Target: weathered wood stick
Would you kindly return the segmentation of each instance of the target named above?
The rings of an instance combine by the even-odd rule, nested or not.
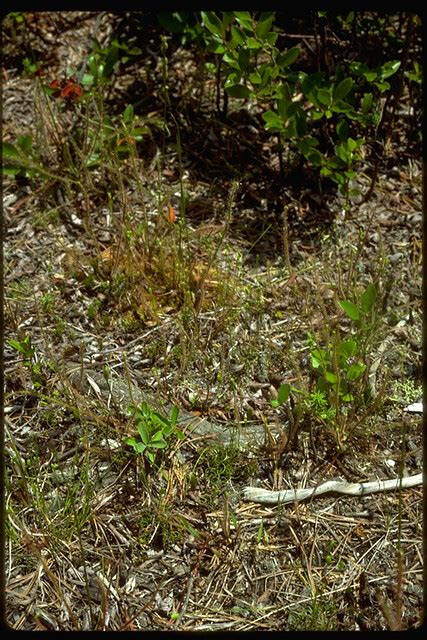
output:
[[[423,484],[423,474],[420,473],[415,475],[406,477],[382,481],[380,480],[363,483],[351,483],[336,481],[328,481],[318,486],[309,488],[274,491],[253,487],[245,487],[243,490],[243,498],[248,501],[266,504],[284,504],[292,502],[305,500],[311,497],[316,497],[323,494],[332,492],[352,496],[363,496],[371,493],[395,490],[400,488],[405,489]]]

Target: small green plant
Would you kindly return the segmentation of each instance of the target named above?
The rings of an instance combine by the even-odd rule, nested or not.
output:
[[[27,334],[22,340],[18,340],[10,339],[8,344],[14,349],[23,355],[24,359],[24,363],[31,362],[35,355],[35,350],[31,342],[31,337]]]
[[[55,299],[53,294],[49,291],[44,294],[43,295],[41,299],[41,304],[43,309],[47,314],[51,312],[54,306]]]
[[[19,180],[60,182],[69,200],[77,190],[87,194],[87,190],[92,184],[92,171],[102,169],[101,180],[111,185],[117,183],[120,163],[128,159],[133,163],[137,155],[136,146],[151,134],[151,126],[162,127],[161,119],[153,119],[148,123],[135,117],[132,105],[125,105],[122,114],[110,118],[105,112],[105,94],[112,90],[114,79],[120,65],[142,52],[137,48],[113,39],[109,47],[103,50],[95,40],[93,53],[89,56],[87,72],[82,74],[73,69],[67,69],[67,78],[55,78],[49,82],[41,81],[36,64],[27,64],[26,69],[33,83],[40,118],[43,124],[37,136],[20,135],[15,139],[2,143],[3,164],[2,169],[3,174]],[[72,111],[72,126],[64,125],[63,119],[68,120]],[[66,129],[67,133],[65,138],[57,133]],[[53,134],[42,140],[48,129]]]
[[[357,403],[360,398],[367,399],[369,395],[366,378],[362,376],[367,369],[367,342],[370,337],[370,331],[373,327],[374,313],[374,306],[376,298],[376,287],[371,283],[361,296],[358,305],[348,300],[340,301],[339,305],[351,321],[356,330],[348,337],[343,338],[336,332],[326,348],[321,348],[313,335],[309,334],[309,343],[311,347],[311,364],[317,378],[316,389],[324,394],[330,406],[334,409],[335,413],[341,411],[345,403]]]
[[[18,135],[15,144],[8,142],[2,142],[1,151],[3,159],[2,170],[3,174],[18,178],[32,178],[44,170],[39,165],[33,146],[33,140],[31,136],[27,135]]]
[[[407,379],[402,381],[396,380],[393,385],[392,392],[390,399],[394,402],[401,404],[409,404],[419,400],[423,393],[422,387],[411,379]]]
[[[151,132],[147,124],[143,123],[139,126],[134,114],[133,105],[127,105],[118,121],[107,116],[103,118],[102,122],[98,122],[96,127],[90,128],[87,132],[87,139],[86,141],[87,151],[85,159],[86,168],[93,169],[111,160],[112,156],[121,161],[135,154],[135,150],[136,144],[142,141],[145,136],[150,136]],[[75,135],[82,137],[84,131],[78,130]],[[150,124],[160,126],[158,120],[153,120]]]
[[[60,222],[60,212],[57,208],[53,208],[48,210],[35,213],[33,221],[34,227],[38,229],[45,229],[48,225],[52,225],[57,226]]]
[[[321,346],[313,334],[309,334],[308,341],[310,348],[310,361],[315,379],[315,388],[309,392],[297,388],[287,383],[281,385],[278,391],[278,397],[270,402],[274,408],[279,407],[291,399],[293,404],[298,403],[305,413],[309,413],[332,430],[336,438],[339,448],[343,446],[348,434],[348,421],[350,416],[372,400],[369,382],[366,374],[368,367],[368,359],[367,348],[375,322],[374,306],[376,299],[376,287],[371,283],[366,288],[357,304],[348,300],[339,302],[340,306],[354,325],[349,330],[355,329],[351,335],[342,337],[336,331],[325,347]]]
[[[342,340],[336,336],[326,349],[320,348],[317,344],[314,337],[310,335],[309,339],[312,349],[310,356],[311,360],[311,365],[317,377],[317,385],[316,390],[312,396],[312,406],[316,405],[316,393],[319,400],[324,399],[330,406],[334,406],[336,412],[344,403],[353,402],[355,397],[352,391],[352,384],[360,379],[367,366],[358,359],[358,345],[355,339]],[[317,401],[318,406],[322,404]]]
[[[54,330],[54,334],[56,338],[60,339],[64,334],[66,330],[67,325],[66,321],[62,318],[58,317],[55,322]]]
[[[270,538],[268,532],[265,528],[263,522],[262,518],[257,531],[257,544],[260,545],[265,544],[269,544],[270,540]]]
[[[90,304],[87,310],[87,315],[90,321],[94,320],[97,316],[99,312],[99,310],[101,306],[101,301],[98,299],[94,299]]]
[[[30,335],[26,335],[23,339],[19,340],[11,339],[7,342],[10,346],[23,356],[23,365],[30,371],[32,383],[35,389],[39,389],[43,387],[45,383],[45,377],[43,373],[43,367],[42,362],[38,361],[35,348],[32,344]]]
[[[155,548],[165,549],[170,544],[177,543],[181,543],[189,537],[200,538],[200,533],[189,521],[185,516],[176,512],[168,501],[161,497],[152,501],[149,507],[143,509],[138,523],[139,531],[138,540],[140,545],[145,546],[149,545]]]
[[[120,65],[125,64],[133,57],[142,54],[141,49],[133,45],[133,39],[119,41],[118,37],[113,37],[109,45],[103,48],[95,38],[93,44],[93,50],[88,59],[88,72],[83,75],[82,82],[85,85],[100,85],[111,82],[113,75],[118,72]]]
[[[286,630],[291,631],[329,631],[336,630],[338,622],[337,619],[337,606],[333,599],[319,598],[314,595],[311,601],[306,604],[305,608],[299,608],[290,612],[287,623]]]
[[[241,449],[233,443],[226,445],[217,443],[210,445],[203,449],[194,467],[193,472],[200,466],[203,471],[203,482],[209,492],[209,497],[215,497],[224,491],[224,486],[231,480],[237,480],[244,476],[248,476],[255,472],[254,470],[257,465],[256,461],[243,461]]]
[[[184,434],[177,426],[179,410],[176,406],[172,407],[169,417],[162,415],[150,407],[146,402],[142,402],[138,407],[134,406],[129,406],[129,413],[132,415],[136,422],[139,438],[130,437],[126,439],[126,443],[132,447],[136,453],[143,454],[150,464],[154,465],[156,460],[156,456],[159,450],[165,449],[170,446],[173,440],[177,438],[181,440],[184,438]]]
[[[340,120],[336,128],[341,141],[334,147],[335,155],[331,157],[322,156],[320,174],[329,178],[339,186],[339,190],[345,197],[346,201],[345,205],[348,210],[350,198],[359,194],[359,190],[350,188],[351,181],[354,180],[357,174],[353,166],[362,158],[359,151],[365,142],[364,138],[355,140],[351,137],[347,137],[348,134],[342,134],[346,129],[344,120]]]

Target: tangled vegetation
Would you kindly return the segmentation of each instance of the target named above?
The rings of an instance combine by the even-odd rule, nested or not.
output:
[[[304,16],[272,11],[144,12],[11,12],[3,18],[3,129],[5,445],[6,622],[14,630],[400,630],[419,627],[422,617],[422,501],[420,488],[352,498],[332,496],[268,508],[242,499],[246,484],[276,490],[316,486],[329,479],[357,482],[398,478],[419,473],[423,464],[420,416],[404,409],[421,397],[421,19],[416,13],[309,12]]]

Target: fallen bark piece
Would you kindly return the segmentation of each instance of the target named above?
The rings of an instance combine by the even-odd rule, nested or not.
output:
[[[292,502],[305,500],[311,497],[316,497],[328,493],[335,493],[352,496],[362,496],[373,493],[395,490],[400,488],[405,489],[423,484],[423,474],[420,473],[415,475],[406,477],[387,480],[383,481],[379,480],[362,483],[350,483],[338,481],[328,481],[315,487],[276,491],[272,491],[255,487],[245,487],[243,490],[243,496],[244,500],[265,504],[283,504]]]

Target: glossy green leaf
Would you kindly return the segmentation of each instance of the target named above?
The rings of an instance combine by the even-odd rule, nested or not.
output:
[[[363,74],[365,78],[368,82],[372,82],[376,79],[378,74],[377,73],[376,71],[367,71],[363,73]]]
[[[227,50],[223,56],[223,61],[231,68],[236,70],[240,72],[241,71],[238,60],[238,55],[236,51],[231,51]],[[238,79],[240,78],[234,72],[233,76],[229,75],[226,82],[226,86],[234,84],[231,78]]]
[[[374,84],[379,90],[382,93],[389,90],[390,89],[390,85],[389,82],[385,81],[381,81],[383,82],[374,82]]]
[[[252,24],[253,22],[252,17],[250,13],[246,11],[237,11],[239,12],[234,12],[235,17],[238,23],[242,26],[246,28],[252,29]]]
[[[258,21],[258,23],[255,29],[256,36],[260,38],[264,40],[264,38],[270,30],[275,17],[275,12],[266,12],[262,13]]]
[[[335,88],[333,92],[333,97],[334,101],[340,100],[346,97],[350,92],[352,88],[354,83],[352,79],[348,77],[342,80]]]
[[[317,167],[321,166],[323,158],[323,155],[316,149],[310,149],[306,152],[305,156],[313,165]]]
[[[320,103],[325,106],[330,106],[332,102],[332,98],[330,90],[322,88],[317,91],[317,97]]]
[[[316,72],[309,75],[305,75],[301,80],[301,88],[303,93],[308,97],[312,91],[314,87],[321,85],[324,79],[325,75],[323,72]]]
[[[343,118],[341,118],[338,122],[336,126],[336,131],[338,136],[341,141],[348,140],[349,128],[347,121]]]
[[[249,37],[246,43],[248,48],[254,50],[258,50],[262,48],[262,46],[260,42],[254,38],[253,37]]]
[[[397,60],[393,60],[385,63],[380,67],[380,74],[382,79],[389,77],[397,72],[401,65],[401,62]]]
[[[208,51],[219,55],[224,53],[227,49],[223,43],[217,40],[210,40],[206,45],[207,52]]]
[[[246,40],[246,36],[244,36],[240,29],[234,25],[232,25],[231,28],[231,37],[233,42],[237,45],[242,45],[244,44]]]
[[[300,49],[298,45],[289,49],[284,53],[279,55],[277,59],[277,64],[284,68],[291,65],[296,61],[300,53]]]
[[[228,86],[224,88],[230,96],[235,98],[242,99],[246,99],[250,97],[251,93],[248,87],[245,86],[245,85],[239,84]]]
[[[138,431],[142,441],[146,446],[150,440],[150,436],[149,431],[146,426],[143,422],[139,422],[137,426]]]
[[[277,40],[279,34],[276,32],[270,32],[265,35],[264,40],[266,42],[271,46],[273,47],[275,44]]]
[[[336,154],[341,161],[345,164],[348,164],[350,161],[350,156],[347,145],[344,143],[341,144],[336,146],[335,149]],[[331,167],[338,168],[342,165],[335,163],[334,164],[334,160],[332,157],[329,163]]]
[[[86,87],[91,87],[89,86],[93,85],[95,79],[93,74],[89,73],[84,73],[81,82],[81,84]]]
[[[254,71],[249,75],[249,79],[252,84],[257,85],[255,84],[260,84],[262,83],[262,79],[258,71]]]
[[[175,33],[183,33],[185,29],[188,25],[189,13],[187,12],[157,12],[157,18],[161,26],[168,31]]]
[[[176,425],[179,413],[179,408],[175,405],[174,405],[171,410],[170,421],[173,426],[175,426]]]
[[[2,142],[1,145],[1,153],[2,157],[16,157],[20,155],[18,150],[13,144],[6,142]]]
[[[114,68],[118,61],[119,57],[118,48],[115,46],[109,46],[108,51],[101,74],[104,79],[110,78],[114,70]]]
[[[222,14],[222,22],[224,26],[226,30],[230,24],[234,21],[235,17],[234,12],[230,11],[223,11]]]
[[[164,437],[171,435],[173,431],[173,426],[170,422],[167,426],[162,427],[162,433]]]
[[[323,369],[327,366],[329,360],[328,353],[323,349],[314,349],[310,355],[312,367],[316,369],[320,367]]]
[[[347,141],[347,145],[350,152],[354,152],[358,147],[358,143],[353,138],[349,137]]]
[[[278,395],[277,399],[279,404],[281,405],[287,401],[290,395],[291,389],[291,388],[290,384],[286,383],[282,384],[281,384],[278,390]]]
[[[362,115],[358,113],[348,105],[343,109],[337,109],[333,108],[333,111],[336,111],[345,113],[346,117],[352,120],[359,121],[362,119]],[[342,102],[342,104],[347,104],[343,102]]]
[[[315,142],[314,146],[318,146],[318,141],[317,139],[310,136],[307,136],[297,141],[297,145],[299,149],[304,156],[306,156],[309,151],[312,150],[313,145],[312,142],[313,141]]]
[[[272,68],[268,65],[262,65],[259,69],[260,74],[261,78],[261,83],[262,87],[264,87],[269,83],[271,75]]]
[[[145,454],[148,459],[152,465],[155,461],[155,453],[150,451],[145,451]]]
[[[277,99],[276,101],[277,111],[280,117],[283,121],[285,121],[287,112],[288,104],[284,99]]]
[[[370,313],[374,305],[376,298],[376,288],[374,284],[370,283],[364,292],[361,297],[361,308],[364,313]]]
[[[297,104],[294,103],[292,104],[296,106],[294,118],[295,121],[298,138],[302,138],[306,134],[307,128],[307,116],[305,111]]]
[[[250,51],[247,49],[242,49],[239,51],[238,58],[238,64],[241,70],[244,71],[246,70],[249,64],[250,58]]]
[[[286,82],[282,82],[279,86],[277,90],[277,95],[278,95],[284,99],[286,103],[290,103],[292,100],[292,93],[289,84]]]
[[[357,342],[351,339],[347,339],[349,340],[342,341],[339,345],[337,350],[338,354],[342,356],[347,359],[353,356],[357,353]]]
[[[357,362],[351,365],[346,373],[346,379],[349,381],[354,381],[358,379],[362,375],[366,368],[366,364],[359,362]]]
[[[262,115],[262,119],[264,120],[265,124],[265,128],[268,130],[279,130],[283,128],[283,122],[281,118],[280,118],[278,114],[270,110],[266,112]]]
[[[358,307],[353,303],[349,301],[340,301],[339,304],[340,306],[343,310],[350,318],[351,319],[356,321],[360,319],[360,313]]]
[[[205,12],[201,12],[203,23],[206,27],[213,35],[218,36],[224,39],[225,35],[224,27],[221,21],[218,17],[214,12]]]
[[[324,117],[324,115],[323,111],[318,110],[314,110],[310,112],[311,118],[314,120],[318,120]]]
[[[371,93],[364,93],[363,100],[362,98],[361,104],[361,108],[363,113],[366,113],[372,108],[373,104],[373,94]]]
[[[150,411],[150,416],[152,420],[156,423],[161,425],[165,427],[169,426],[169,420],[159,413],[154,411]]]
[[[167,445],[164,439],[164,432],[161,430],[159,430],[151,437],[150,442],[150,446],[159,446],[159,442],[161,444]]]
[[[125,124],[129,124],[133,121],[134,117],[134,111],[133,107],[130,103],[125,109],[123,113],[122,119]]]
[[[328,383],[333,385],[337,383],[338,379],[338,376],[330,371],[325,371],[324,376]]]

